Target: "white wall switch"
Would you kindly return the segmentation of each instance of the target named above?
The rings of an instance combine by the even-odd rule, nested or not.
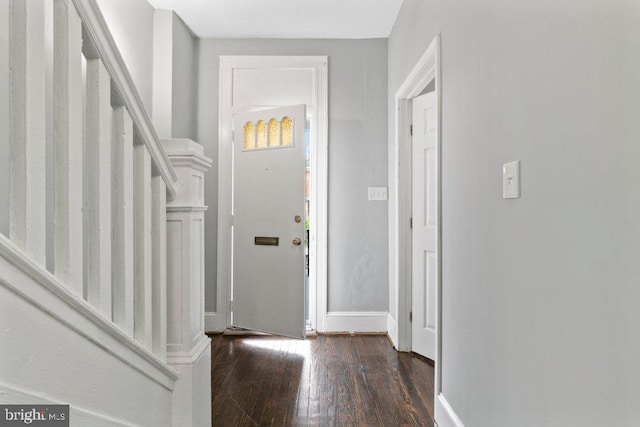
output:
[[[383,201],[387,200],[388,197],[387,192],[387,187],[368,187],[368,200],[371,201]]]
[[[503,166],[503,198],[505,199],[520,198],[520,161],[512,161],[514,162],[505,163]]]

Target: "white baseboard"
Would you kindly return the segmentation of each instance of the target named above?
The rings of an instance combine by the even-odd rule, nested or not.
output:
[[[367,333],[387,333],[387,320],[388,312],[330,312],[326,314],[325,323],[325,332],[344,332]]]
[[[377,332],[384,333],[388,331],[388,312],[329,312],[326,316],[324,332],[349,332],[372,333]],[[223,332],[226,328],[226,319],[217,313],[208,311],[205,315],[205,331],[210,332]]]
[[[223,332],[226,328],[226,321],[224,315],[220,315],[216,312],[205,312],[205,332]]]
[[[47,405],[68,404],[65,402],[58,402],[37,394],[28,392],[14,388],[5,384],[0,383],[0,403],[4,404],[33,405]],[[131,425],[131,423],[100,414],[72,405],[70,405],[69,417],[72,425],[77,425],[88,426],[92,425],[101,426],[107,425],[117,427],[126,427]]]
[[[390,339],[394,347],[397,348],[398,346],[398,340],[397,323],[395,319],[391,314],[392,313],[388,313],[387,318],[387,332]]]
[[[435,401],[435,421],[438,427],[464,427],[464,425],[455,412],[442,393],[439,393]]]

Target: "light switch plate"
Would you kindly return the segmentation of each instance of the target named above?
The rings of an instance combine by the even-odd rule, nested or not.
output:
[[[388,197],[387,192],[387,187],[368,187],[368,200],[371,201],[383,201],[387,200]]]
[[[507,163],[503,164],[503,198],[506,199],[520,198],[520,160]]]

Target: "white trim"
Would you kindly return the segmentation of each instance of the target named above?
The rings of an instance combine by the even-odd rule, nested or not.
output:
[[[27,402],[34,405],[61,404],[66,405],[68,402],[55,401],[41,395],[17,389],[6,384],[0,383],[0,402],[3,404],[16,404],[23,405]],[[105,425],[117,427],[126,427],[131,426],[131,423],[123,420],[118,420],[74,405],[70,405],[69,419],[73,420],[73,425]]]
[[[389,239],[396,242],[396,252],[389,255],[396,268],[397,277],[390,277],[391,283],[395,283],[397,323],[398,324],[397,347],[399,351],[411,351],[411,326],[409,315],[411,308],[411,231],[408,226],[411,215],[411,149],[409,129],[411,110],[411,99],[421,93],[434,78],[437,101],[437,177],[437,214],[438,218],[437,235],[438,256],[436,298],[436,343],[435,366],[436,423],[440,417],[442,421],[441,427],[464,427],[442,394],[442,243],[442,175],[441,164],[442,142],[442,88],[440,46],[440,36],[436,35],[413,69],[395,94],[395,126],[396,130],[392,163],[390,182],[395,182],[395,197],[390,205],[390,216],[397,220],[391,225]]]
[[[436,395],[441,395],[442,391],[442,342],[443,338],[442,319],[442,288],[443,284],[442,275],[442,261],[443,257],[442,244],[442,226],[443,222],[442,207],[442,102],[442,80],[440,38],[438,34],[432,43],[435,43],[435,83],[437,114],[437,151],[438,155],[437,160],[437,216],[438,220],[437,229],[437,249],[438,253],[437,268],[436,309],[436,353],[434,379],[434,389]]]
[[[387,333],[394,347],[397,348],[398,338],[397,324],[396,319],[390,314],[392,313],[388,313],[387,318]]]
[[[325,324],[326,328],[324,332],[344,332],[367,333],[383,333],[387,332],[387,320],[388,312],[328,312],[326,316]]]
[[[210,332],[223,332],[226,327],[226,322],[224,316],[220,316],[215,312],[205,312],[205,332],[209,333]]]
[[[390,204],[390,208],[396,208],[396,221],[394,225],[397,251],[395,260],[397,273],[395,291],[397,331],[397,350],[402,351],[411,351],[411,325],[409,321],[409,314],[411,307],[411,233],[410,225],[411,211],[411,157],[410,142],[411,108],[412,104],[410,100],[396,98],[396,138],[395,151],[396,159],[394,163],[397,167],[395,185],[395,204]]]
[[[439,47],[439,34],[432,41],[396,93],[395,99],[405,98],[410,99],[419,95],[422,91],[436,76],[436,65],[438,61]]]
[[[435,421],[438,427],[464,427],[464,425],[451,406],[442,393],[439,393],[435,401],[434,415]]]
[[[327,276],[328,270],[328,159],[328,58],[324,56],[324,65],[317,69],[316,83],[317,99],[316,113],[317,127],[316,144],[311,147],[312,166],[311,170],[312,190],[312,208],[315,212],[316,221],[310,226],[310,235],[316,237],[314,242],[312,238],[310,249],[310,258],[314,256],[313,249],[313,243],[315,243],[315,258],[316,262],[310,264],[310,276],[315,277],[316,287],[316,301],[315,307],[310,307],[311,320],[316,322],[315,326],[317,331],[322,332],[326,329],[325,321],[328,308],[327,290],[328,286]]]
[[[220,60],[219,104],[218,169],[218,222],[217,299],[216,316],[225,319],[224,327],[220,328],[220,319],[215,330],[221,330],[231,325],[229,307],[231,291],[231,256],[232,252],[231,231],[232,172],[231,127],[233,115],[231,82],[233,68],[314,68],[316,105],[307,106],[307,112],[314,112],[314,118],[317,122],[316,144],[311,144],[312,204],[315,221],[311,223],[310,238],[311,243],[310,257],[315,256],[316,263],[311,263],[310,277],[315,277],[316,289],[315,306],[310,308],[311,326],[321,333],[326,330],[325,318],[327,311],[327,268],[328,174],[328,58],[324,56],[235,56],[221,55]]]
[[[202,356],[204,352],[210,351],[211,338],[203,334],[198,336],[190,352],[172,352],[167,354],[167,362],[170,366],[183,365],[194,365]]]
[[[397,350],[404,351],[411,351],[411,324],[408,316],[411,310],[411,231],[409,226],[411,215],[411,149],[409,128],[411,123],[411,99],[421,93],[431,80],[436,79],[438,125],[437,130],[437,151],[441,152],[440,118],[441,114],[440,81],[439,67],[440,41],[438,34],[432,41],[424,53],[395,94],[395,133],[393,157],[390,164],[390,182],[395,182],[392,201],[389,206],[390,216],[396,219],[389,229],[389,240],[395,242],[396,251],[389,254],[390,260],[396,267],[396,276],[389,279],[395,286],[397,332]],[[440,182],[438,183],[438,238],[439,255],[437,299],[440,298],[441,279],[440,275],[441,251],[441,223]],[[439,358],[440,322],[437,317],[436,356],[436,392],[439,392],[439,377],[440,367]],[[438,181],[440,181],[440,157],[437,162]],[[436,311],[440,310],[438,301]]]
[[[176,195],[176,185],[177,177],[162,146],[148,113],[143,104],[139,94],[99,7],[96,0],[72,0],[80,16],[97,54],[102,59],[114,86],[117,90],[148,150],[158,174],[162,176],[167,186],[167,200],[173,200]]]
[[[171,368],[112,323],[107,320],[85,301],[74,294],[49,272],[26,256],[16,245],[0,233],[0,286],[4,287],[44,312],[48,313],[51,317],[75,332],[148,378],[169,390],[173,390],[177,375]]]

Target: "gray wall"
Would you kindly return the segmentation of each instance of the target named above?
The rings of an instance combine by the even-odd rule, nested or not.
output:
[[[9,167],[10,161],[9,126],[9,0],[0,0],[0,202],[0,233],[5,234],[7,237],[9,233],[9,175],[10,171]]]
[[[442,34],[443,299],[443,393],[466,426],[631,426],[640,423],[640,378],[638,326],[640,322],[640,264],[637,260],[640,249],[640,62],[640,4],[633,0],[610,2],[598,0],[533,1],[489,0],[483,1],[405,0],[389,41],[389,100],[436,33]],[[522,162],[521,200],[501,199],[501,164],[518,158]],[[394,118],[390,102],[389,119]]]
[[[206,176],[205,193],[209,210],[206,215],[206,311],[215,311],[217,218],[217,164],[219,55],[329,55],[329,240],[328,244],[329,260],[328,293],[330,311],[384,311],[388,310],[387,251],[387,204],[383,202],[367,202],[367,186],[386,186],[387,176],[386,120],[387,44],[386,39],[358,40],[285,40],[263,39],[237,40],[206,39],[200,41],[198,124],[197,140],[204,145],[206,154],[214,159],[214,168]]]
[[[152,108],[153,45],[153,26],[154,8],[145,0],[97,0],[118,47],[147,111],[151,114]]]
[[[198,69],[197,52],[197,41],[193,36],[190,30],[174,12],[173,17],[173,50],[172,113],[172,138],[187,138],[195,140],[197,117],[196,113],[197,105],[197,73]]]

